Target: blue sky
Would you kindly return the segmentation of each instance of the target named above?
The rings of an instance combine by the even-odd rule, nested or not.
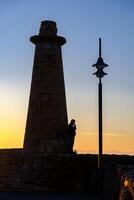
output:
[[[63,36],[67,39],[67,43],[63,48],[63,58],[67,100],[69,119],[76,118],[78,125],[79,135],[93,134],[97,132],[97,78],[92,75],[95,70],[90,66],[96,62],[98,55],[98,38],[102,37],[102,55],[105,62],[110,66],[105,70],[109,74],[103,79],[104,93],[104,132],[107,134],[133,135],[134,131],[134,69],[134,63],[133,59],[134,55],[134,2],[131,0],[56,0],[25,0],[21,1],[17,0],[0,0],[0,24],[1,28],[0,35],[0,88],[1,92],[0,97],[4,101],[0,101],[1,107],[7,107],[4,98],[8,98],[12,101],[7,102],[18,112],[13,119],[15,121],[18,114],[23,125],[21,129],[24,135],[24,130],[27,110],[34,52],[34,45],[29,42],[29,37],[38,33],[41,21],[46,20],[53,20],[57,22],[58,34]],[[11,110],[9,109],[5,115]]]

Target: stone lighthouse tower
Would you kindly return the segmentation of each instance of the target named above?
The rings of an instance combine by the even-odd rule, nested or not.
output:
[[[57,35],[57,30],[55,21],[42,21],[40,29],[39,34],[31,37],[30,40],[35,46],[35,52],[32,78],[30,95],[28,111],[26,126],[24,142],[24,150],[32,152],[43,152],[48,153],[65,152],[65,146],[64,141],[60,140],[60,136],[64,133],[68,122],[67,117],[67,113],[65,92],[64,79],[62,57],[61,46],[66,43],[66,39],[63,37]]]

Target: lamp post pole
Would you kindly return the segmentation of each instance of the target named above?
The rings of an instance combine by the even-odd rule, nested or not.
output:
[[[101,56],[101,38],[99,38],[99,57],[96,63],[91,66],[98,68],[97,69],[97,71],[92,75],[96,75],[98,79],[99,77],[98,90],[98,122],[99,134],[98,132],[99,145],[98,162],[98,194],[99,200],[103,200],[103,165],[102,167],[103,163],[103,125],[102,127],[103,123],[102,108],[102,78],[108,74],[104,72],[103,69],[108,66],[105,62],[104,64],[103,58]]]
[[[103,142],[102,127],[102,85],[101,78],[99,78],[98,89],[98,108],[99,116],[98,120],[99,124],[98,123],[99,129],[99,138],[98,136],[99,142],[99,147],[98,162],[98,186],[99,200],[102,200],[103,198],[103,180],[102,173],[103,173],[102,169],[103,171],[102,167],[102,163],[103,147]]]

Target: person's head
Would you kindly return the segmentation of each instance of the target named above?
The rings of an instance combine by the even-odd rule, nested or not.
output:
[[[73,124],[75,124],[75,120],[73,118],[70,123]]]

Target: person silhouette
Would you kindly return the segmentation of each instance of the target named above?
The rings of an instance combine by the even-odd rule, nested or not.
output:
[[[73,153],[73,149],[74,141],[76,133],[76,126],[75,121],[73,118],[68,125],[66,129],[66,136],[67,150],[68,153]]]

